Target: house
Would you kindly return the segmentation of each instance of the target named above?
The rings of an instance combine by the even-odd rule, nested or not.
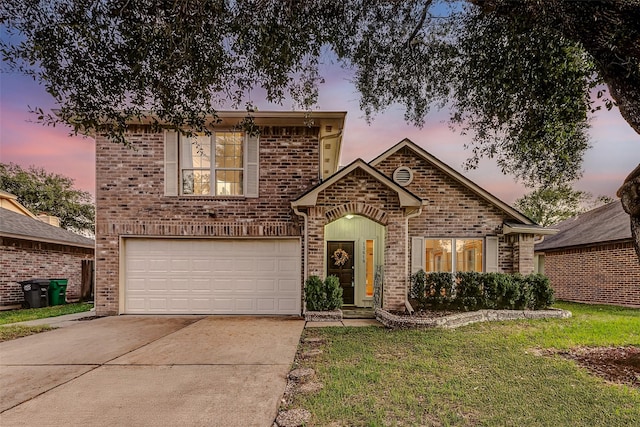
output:
[[[559,229],[559,233],[553,236],[546,237],[544,241],[535,246],[535,253],[540,265],[539,270],[549,277],[557,299],[587,303],[598,303],[640,307],[640,264],[635,252],[628,214],[624,212],[621,202],[618,200],[559,223],[553,227]]]
[[[338,275],[343,288],[345,304],[368,307],[376,301],[387,309],[404,309],[409,274],[421,268],[431,271],[472,271],[533,272],[533,247],[536,236],[551,233],[461,175],[410,141],[405,139],[368,163],[359,159],[339,169],[345,112],[315,112],[309,117],[305,112],[258,112],[253,114],[260,136],[243,133],[237,125],[247,113],[219,112],[219,122],[209,135],[186,136],[172,131],[158,132],[141,122],[130,127],[128,137],[135,150],[114,143],[99,134],[96,138],[96,254],[96,310],[99,315],[130,313],[272,314],[299,315],[303,310],[303,282],[310,275]]]
[[[85,288],[91,286],[94,251],[94,241],[51,224],[59,223],[55,218],[47,216],[38,217],[18,202],[15,195],[0,190],[0,252],[1,256],[0,267],[0,307],[14,307],[20,304],[24,298],[21,286],[18,282],[34,278],[68,278],[67,293],[67,300],[76,300],[80,298],[84,280]]]

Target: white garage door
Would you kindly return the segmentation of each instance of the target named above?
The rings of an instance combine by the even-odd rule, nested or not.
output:
[[[125,241],[125,266],[124,313],[214,314],[301,314],[301,265],[300,244],[298,239],[234,240],[216,239],[161,239],[129,238]]]

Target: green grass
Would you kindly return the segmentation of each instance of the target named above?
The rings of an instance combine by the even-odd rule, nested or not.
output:
[[[12,323],[51,317],[55,317],[63,315],[89,311],[93,306],[92,304],[84,303],[72,303],[70,304],[60,305],[40,308],[13,310],[0,312],[0,325],[4,325]]]
[[[4,326],[0,327],[0,342],[7,341],[43,332],[54,329],[48,325],[32,326],[12,325],[10,326]]]
[[[299,361],[299,367],[313,367],[324,387],[320,392],[309,395],[297,394],[292,404],[293,408],[306,408],[313,414],[311,425],[388,426],[474,425],[489,426],[621,426],[640,425],[640,390],[628,386],[611,384],[591,375],[573,362],[557,356],[539,356],[539,349],[557,348],[561,349],[579,346],[640,346],[640,310],[611,307],[560,303],[555,306],[573,311],[573,318],[474,324],[454,330],[391,331],[380,328],[317,328],[305,330],[305,335],[322,337],[326,340],[321,357]]]

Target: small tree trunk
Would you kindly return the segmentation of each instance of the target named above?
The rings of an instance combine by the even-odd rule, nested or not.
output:
[[[625,180],[623,184],[618,191],[617,194],[621,199],[624,210],[629,214],[630,218],[632,237],[633,235],[636,253],[640,263],[640,163]]]

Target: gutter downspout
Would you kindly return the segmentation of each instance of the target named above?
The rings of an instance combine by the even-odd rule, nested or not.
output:
[[[410,219],[419,216],[422,212],[422,204],[418,209],[418,210],[405,216],[405,228],[406,232],[405,245],[405,290],[404,295],[405,301],[404,303],[405,307],[410,314],[412,314],[414,310],[413,309],[407,298],[408,293],[409,289],[409,270],[410,272],[409,263],[409,245],[410,247],[409,238],[410,240],[409,232],[409,228],[408,224]]]
[[[303,254],[304,258],[303,267],[303,287],[304,285],[304,280],[309,277],[308,272],[308,214],[304,212],[299,211],[297,207],[294,207],[293,210],[295,214],[304,218],[304,224],[303,247]],[[306,311],[306,306],[303,301],[303,315]]]

